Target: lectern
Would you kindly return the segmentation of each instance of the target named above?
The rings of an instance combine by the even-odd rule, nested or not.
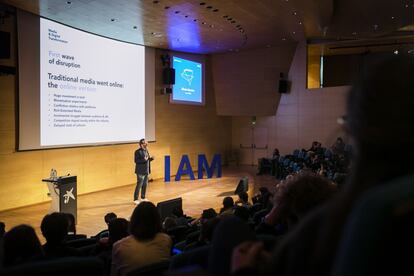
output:
[[[43,182],[47,182],[48,187],[50,196],[52,200],[51,205],[50,212],[57,212],[68,213],[72,214],[75,218],[75,223],[77,220],[77,176],[64,176],[60,177],[56,177],[52,178],[42,179]]]

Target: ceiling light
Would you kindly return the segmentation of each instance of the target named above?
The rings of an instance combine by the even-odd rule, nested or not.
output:
[[[300,20],[299,25],[302,25],[302,22]]]
[[[297,33],[294,31],[291,33],[294,35]]]
[[[392,52],[396,55],[400,54],[399,53],[399,50],[397,50],[399,49],[395,50]]]
[[[294,10],[293,15],[296,16],[297,14],[296,10],[295,12]]]

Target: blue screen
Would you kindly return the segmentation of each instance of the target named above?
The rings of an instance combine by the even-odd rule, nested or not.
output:
[[[180,101],[194,103],[203,103],[202,86],[202,65],[203,64],[176,57],[173,57],[173,67],[175,70],[175,85],[173,86],[172,101]]]

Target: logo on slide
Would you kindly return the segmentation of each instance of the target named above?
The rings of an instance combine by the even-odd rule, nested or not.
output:
[[[63,195],[64,199],[64,203],[67,204],[68,204],[68,203],[71,197],[74,201],[75,199],[75,197],[73,193],[74,188],[70,189],[72,190],[66,191],[67,192]]]
[[[191,84],[191,83],[194,77],[194,73],[193,70],[189,69],[184,69],[182,73],[181,72],[181,77],[186,80],[189,84],[190,86]]]

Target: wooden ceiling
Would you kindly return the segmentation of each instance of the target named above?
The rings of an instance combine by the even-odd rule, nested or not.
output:
[[[265,47],[306,40],[310,43],[343,43],[363,41],[368,39],[380,41],[394,37],[413,37],[414,11],[414,0],[211,0],[66,0],[0,0],[2,2],[85,31],[120,40],[154,47],[194,53],[213,53]]]
[[[2,2],[85,31],[129,42],[155,47],[195,53],[211,53],[229,51],[237,51],[242,49],[262,47],[288,42],[303,40],[304,36],[303,27],[291,3],[285,0],[161,0],[157,1],[149,0],[70,0],[38,0],[34,1],[20,0],[3,0]]]

